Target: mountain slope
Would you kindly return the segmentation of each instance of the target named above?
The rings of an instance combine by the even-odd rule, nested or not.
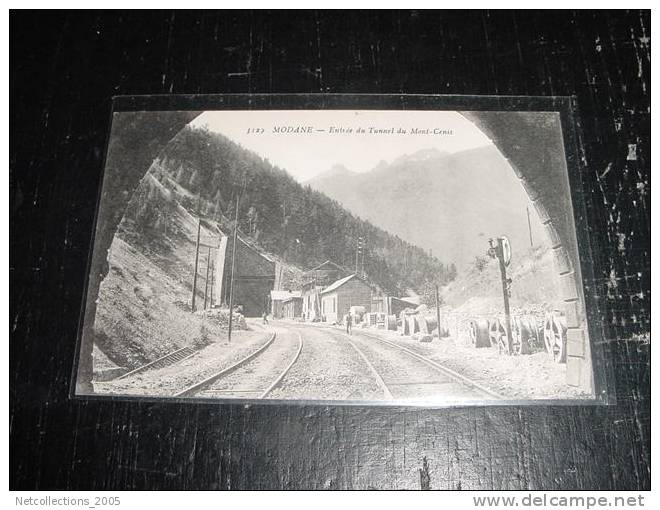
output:
[[[526,249],[530,245],[526,211],[529,203],[526,193],[506,161],[493,145],[480,148],[451,154],[433,150],[423,151],[399,158],[388,165],[382,163],[369,172],[344,175],[341,180],[321,177],[309,181],[310,186],[336,200],[358,216],[418,246],[430,250],[443,261],[454,261],[461,269],[469,266],[477,255],[482,255],[488,247],[487,238],[508,235],[514,248]],[[535,212],[530,208],[533,236],[539,240],[545,235]]]
[[[169,144],[158,163],[158,180],[177,190],[177,200],[189,211],[215,220],[222,226],[230,224],[229,219],[234,217],[235,197],[241,196],[238,218],[240,229],[259,249],[274,254],[290,264],[303,268],[313,267],[329,259],[347,268],[355,268],[356,246],[359,236],[365,240],[365,251],[360,263],[369,279],[388,292],[398,294],[408,288],[419,289],[429,282],[446,283],[455,271],[438,258],[430,256],[426,251],[356,216],[340,204],[308,186],[302,186],[286,172],[223,136],[204,129],[186,128]],[[328,180],[341,181],[355,177],[348,169],[338,166],[331,170]]]

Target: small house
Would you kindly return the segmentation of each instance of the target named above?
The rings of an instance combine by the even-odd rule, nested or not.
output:
[[[320,292],[321,306],[321,313],[327,322],[337,323],[341,322],[352,306],[361,306],[365,308],[366,312],[371,312],[371,289],[370,285],[355,274],[353,274],[336,281]]]
[[[294,319],[302,317],[302,297],[298,294],[298,295],[287,297],[282,303],[282,318],[290,319]]]
[[[306,320],[313,321],[321,320],[321,303],[320,294],[322,290],[341,278],[346,277],[349,273],[347,270],[335,263],[328,260],[306,272],[303,276],[302,293],[302,315]]]
[[[285,318],[284,305],[285,303],[292,299],[298,299],[302,304],[302,300],[300,291],[282,290],[270,290],[271,308],[271,313],[274,319]]]

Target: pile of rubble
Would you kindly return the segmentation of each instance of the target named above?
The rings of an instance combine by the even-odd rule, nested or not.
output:
[[[364,328],[374,328],[393,331],[398,331],[401,336],[411,336],[415,341],[426,342],[431,342],[434,338],[443,338],[449,336],[449,324],[441,317],[441,323],[439,328],[436,311],[430,309],[425,305],[421,305],[415,308],[407,308],[403,310],[398,315],[388,315],[382,312],[370,313],[365,313],[364,310],[357,310],[358,307],[351,307],[351,315],[355,318],[355,325]]]
[[[212,309],[204,310],[196,312],[197,315],[204,317],[219,324],[221,328],[228,329],[229,325],[229,308],[214,308]],[[237,311],[234,310],[232,320],[232,329],[237,330],[247,330],[248,328],[244,315]]]

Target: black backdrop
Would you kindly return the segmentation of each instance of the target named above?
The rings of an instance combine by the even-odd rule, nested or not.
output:
[[[396,488],[565,489],[646,489],[650,482],[650,12],[642,12],[235,12],[207,12],[10,14],[10,489]],[[306,92],[576,95],[579,103],[588,219],[598,251],[595,255],[595,280],[587,283],[600,302],[609,361],[615,372],[618,404],[608,407],[553,407],[429,410],[401,408],[183,405],[69,400],[68,394],[88,253],[112,95],[120,94]]]

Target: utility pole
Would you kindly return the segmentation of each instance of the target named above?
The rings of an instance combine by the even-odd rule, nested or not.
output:
[[[441,334],[440,311],[439,287],[438,284],[435,284],[435,290],[436,306],[437,324],[438,334],[438,338],[440,339],[442,335]]]
[[[211,262],[211,266],[210,295],[210,307],[213,308],[213,298],[214,278],[214,264],[212,260]]]
[[[530,246],[533,247],[533,240],[532,235],[531,224],[530,215],[529,206],[527,206],[527,215],[529,234],[530,242]]]
[[[198,220],[198,224],[196,244],[196,249],[194,269],[194,273],[192,293],[192,299],[191,308],[194,313],[195,309],[196,296],[197,282],[198,265],[199,255],[200,240],[201,230],[201,216]]]
[[[208,288],[209,278],[209,274],[211,259],[210,260],[211,252],[211,247],[209,246],[208,248],[207,261],[206,276],[205,281],[204,302],[204,310],[208,309],[207,308],[207,298]]]
[[[364,270],[364,260],[366,249],[366,239],[363,239],[362,246],[361,254],[362,258],[361,263],[361,273],[363,277],[365,273]]]
[[[238,225],[238,219],[240,195],[237,195],[236,201],[235,220],[235,224],[233,236],[232,256],[230,282],[229,307],[228,342],[231,342],[232,329],[233,323],[233,302],[234,294],[233,295],[234,282],[235,258],[236,252]]]
[[[283,238],[285,250],[286,250],[287,246],[287,225],[288,225],[286,213],[286,200],[284,200],[283,205]]]

